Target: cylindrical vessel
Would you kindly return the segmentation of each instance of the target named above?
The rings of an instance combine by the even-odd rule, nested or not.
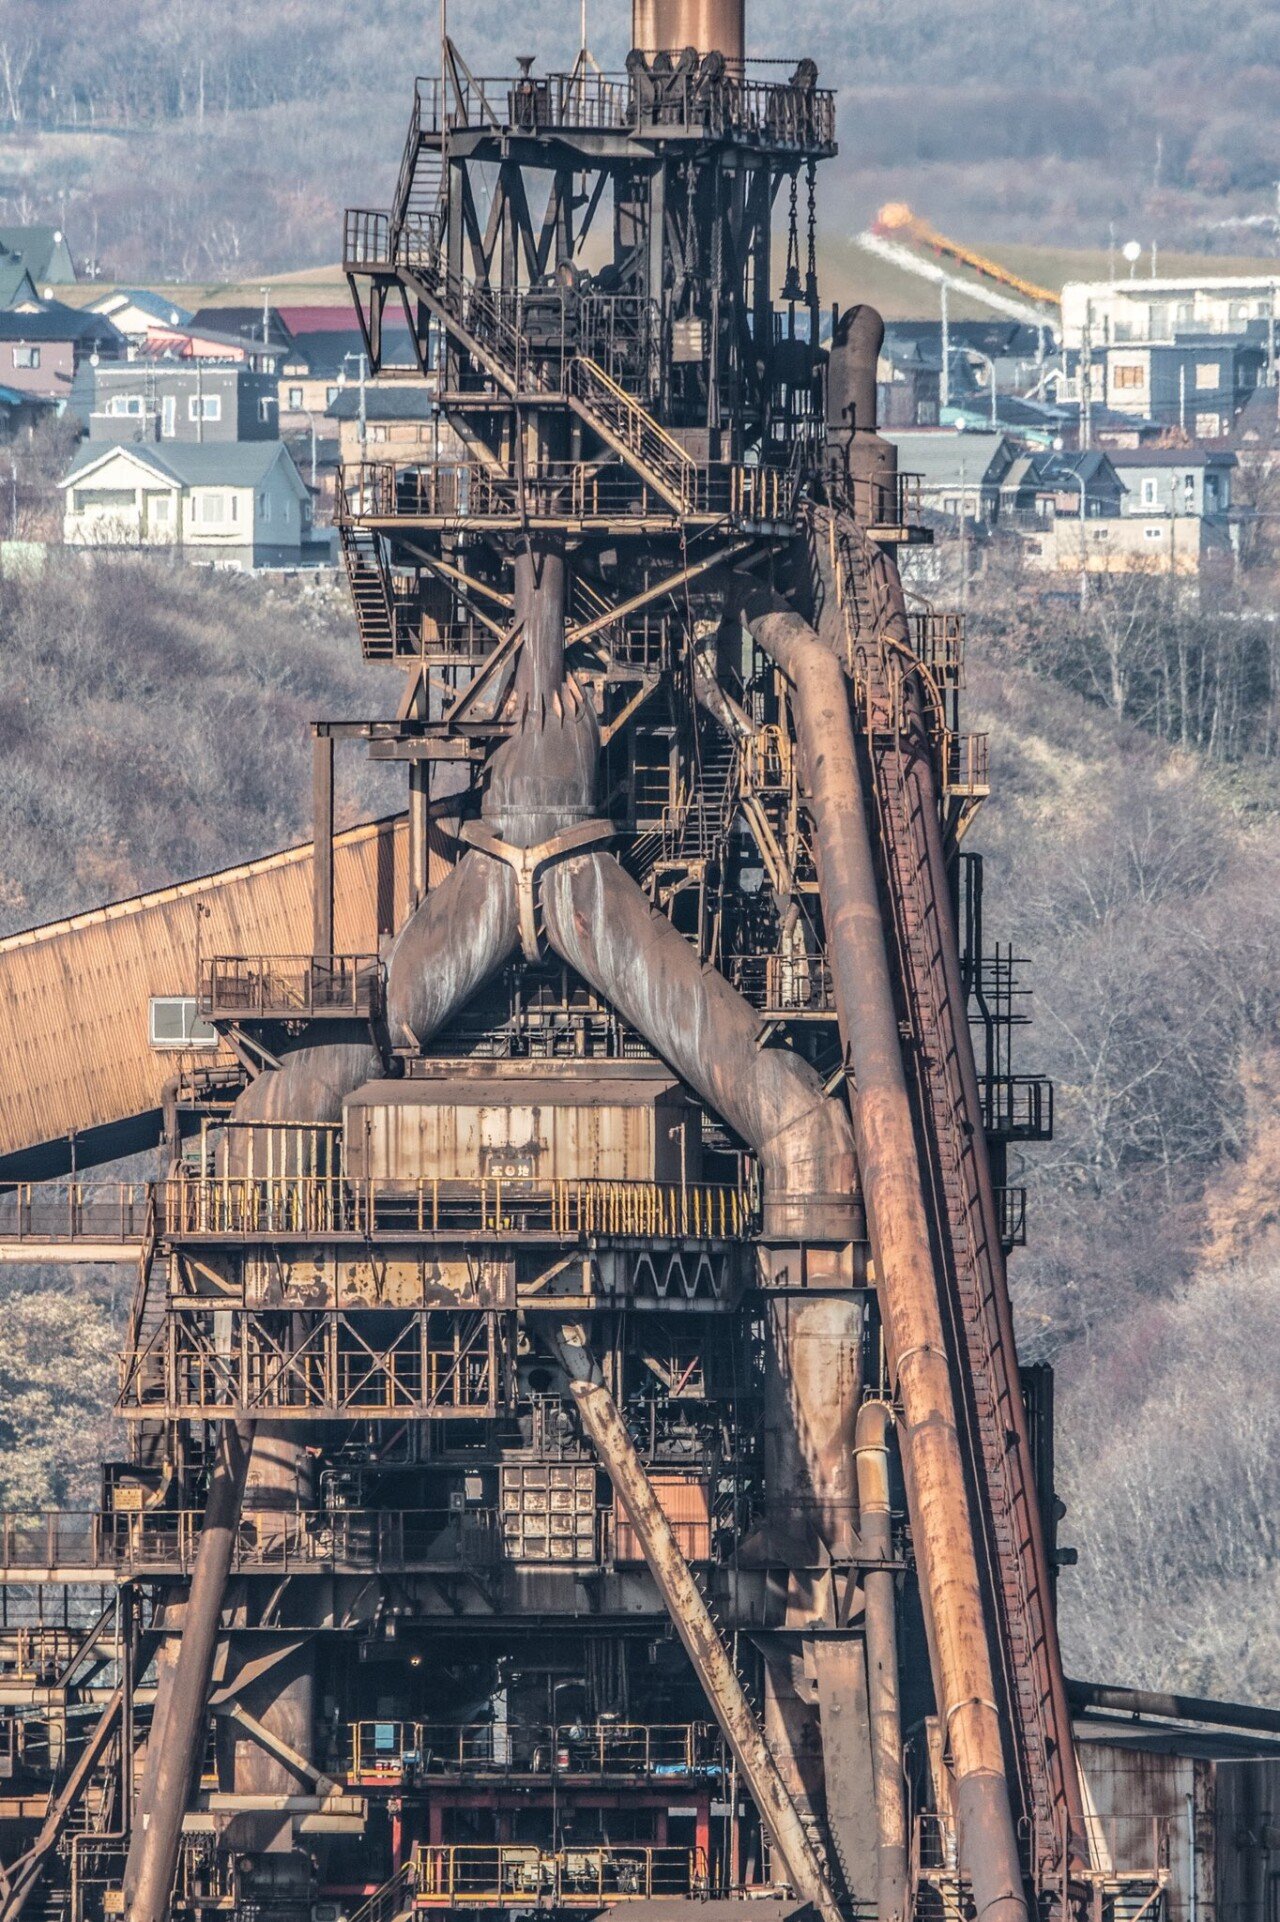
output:
[[[700,54],[719,52],[730,65],[740,65],[744,57],[744,0],[632,0],[632,46],[649,55],[659,51],[679,51],[691,46]]]
[[[836,1559],[847,1559],[852,1553],[855,1521],[854,1434],[861,1383],[862,1305],[860,1297],[851,1292],[841,1296],[772,1296],[767,1303],[770,1338],[766,1348],[764,1443],[771,1537],[776,1553],[792,1543],[797,1554],[811,1559],[818,1542]]]

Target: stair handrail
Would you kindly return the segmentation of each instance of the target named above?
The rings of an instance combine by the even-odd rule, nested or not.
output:
[[[394,1922],[394,1917],[401,1912],[400,1897],[417,1888],[417,1864],[412,1856],[350,1916],[349,1922]]]

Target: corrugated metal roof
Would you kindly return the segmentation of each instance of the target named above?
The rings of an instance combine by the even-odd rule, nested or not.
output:
[[[312,849],[310,843],[0,939],[0,1159],[156,1110],[176,1066],[174,1052],[153,1050],[149,1037],[149,998],[194,993],[200,954],[283,955],[308,953],[312,944]],[[373,953],[404,910],[407,836],[403,816],[354,827],[335,838],[335,948],[342,953]],[[447,863],[433,852],[432,880],[442,878]]]

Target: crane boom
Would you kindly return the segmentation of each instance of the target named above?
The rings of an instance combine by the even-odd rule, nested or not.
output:
[[[1057,308],[1061,307],[1061,294],[1019,276],[987,257],[943,235],[919,217],[904,203],[891,202],[881,207],[872,228],[874,235],[905,239],[968,268],[983,278],[1010,290],[1028,300]]]

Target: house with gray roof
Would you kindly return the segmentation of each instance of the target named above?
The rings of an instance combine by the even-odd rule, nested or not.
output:
[[[17,259],[29,276],[38,295],[43,295],[46,288],[74,285],[77,280],[73,259],[63,231],[50,225],[0,226],[0,249],[7,256]]]
[[[911,431],[888,430],[886,436],[897,446],[901,471],[919,477],[922,509],[952,519],[964,518],[986,525],[993,525],[999,517],[1001,485],[1020,451],[1017,441],[1000,432],[936,428]]]
[[[142,444],[107,444],[83,443],[60,485],[65,499],[64,540],[73,547],[152,549],[194,562],[240,570],[327,564],[333,558],[330,538],[313,533],[310,494],[286,448],[279,441]]]

